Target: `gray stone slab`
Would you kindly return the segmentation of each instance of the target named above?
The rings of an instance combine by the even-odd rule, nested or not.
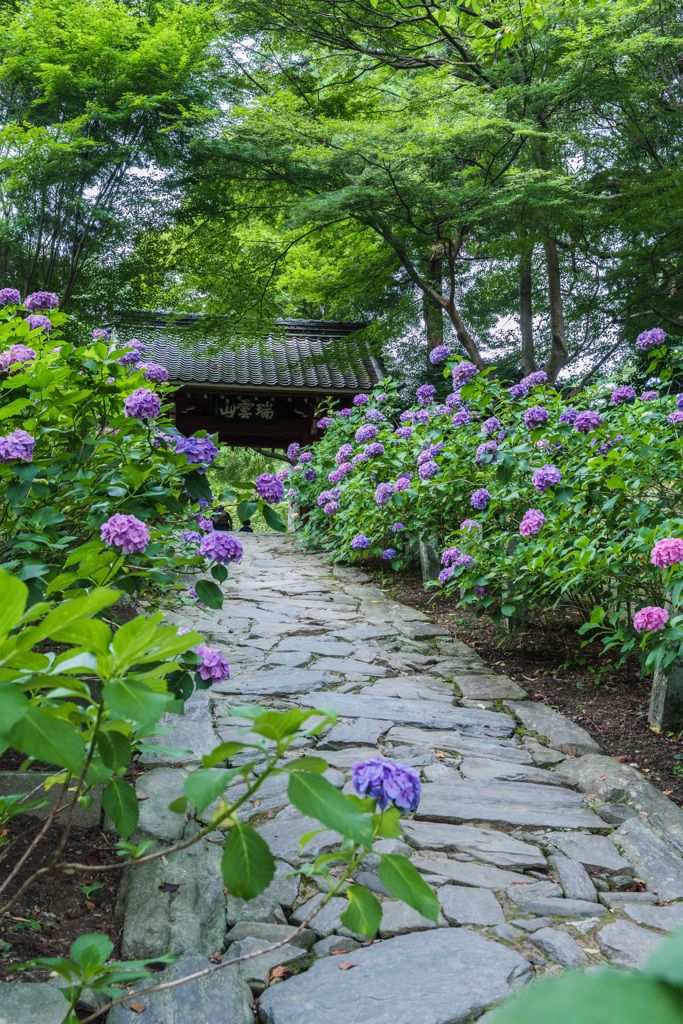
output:
[[[381,696],[413,700],[432,700],[453,706],[455,694],[451,683],[437,678],[423,675],[415,676],[406,675],[381,680],[369,686],[362,688],[360,692],[361,696],[370,697]]]
[[[394,744],[403,743],[428,747],[435,750],[454,751],[464,755],[480,756],[526,764],[532,764],[532,758],[528,751],[521,749],[515,741],[489,739],[466,735],[456,730],[449,731],[414,728],[409,726],[396,726],[386,736],[386,741]]]
[[[604,907],[600,904],[582,900],[561,898],[545,898],[522,904],[522,912],[530,914],[535,914],[539,916],[547,916],[569,918],[601,917],[605,912]]]
[[[254,922],[266,924],[286,924],[286,919],[281,907],[276,901],[263,893],[251,900],[246,900],[228,894],[226,898],[226,918],[228,925],[233,926],[243,922]]]
[[[565,762],[562,769],[566,774],[573,778],[583,791],[594,793],[601,801],[630,804],[639,812],[644,812],[649,815],[656,814],[664,829],[668,832],[674,828],[683,832],[683,811],[647,780],[641,772],[627,764],[623,764],[607,756],[592,755]]]
[[[645,904],[631,903],[624,903],[622,909],[635,923],[669,932],[673,932],[683,924],[683,902],[666,906],[650,906]]]
[[[163,843],[172,844],[178,842],[182,837],[188,821],[185,813],[174,813],[168,809],[168,805],[174,800],[183,795],[183,786],[188,774],[185,770],[166,767],[160,767],[147,772],[136,779],[135,788],[139,803],[139,816],[138,829]]]
[[[371,1024],[460,1024],[478,1016],[487,1007],[505,997],[531,977],[532,966],[518,953],[466,929],[436,929],[397,937],[353,952],[354,969],[339,971],[338,957],[326,957],[315,962],[309,971],[267,990],[258,1003],[261,1024]]]
[[[382,903],[382,917],[379,930],[379,938],[386,939],[399,935],[434,929],[438,927],[447,927],[447,921],[439,914],[438,924],[423,916],[403,902],[394,900],[389,900]]]
[[[347,747],[355,747],[376,744],[379,738],[388,728],[387,720],[361,719],[356,719],[351,722],[337,725],[329,732],[317,746],[317,750],[332,750]]]
[[[357,762],[367,760],[378,755],[378,751],[376,747],[346,747],[338,750],[320,749],[320,756],[323,756],[328,763],[338,769],[343,770],[350,768]]]
[[[565,932],[548,927],[540,929],[530,936],[530,941],[536,946],[549,958],[567,968],[577,968],[585,965],[589,962],[589,958],[575,939]]]
[[[396,625],[400,633],[411,639],[420,640],[425,640],[443,636],[449,636],[448,631],[440,627],[424,622],[398,621]]]
[[[432,701],[418,701],[404,700],[387,697],[369,697],[353,694],[343,694],[332,692],[325,696],[324,702],[317,698],[304,697],[301,702],[305,706],[315,706],[319,704],[332,708],[340,715],[347,717],[357,717],[387,720],[397,723],[420,726],[437,729],[455,729],[462,733],[488,739],[505,738],[511,735],[514,729],[514,721],[506,714],[451,707]]]
[[[140,765],[156,765],[189,764],[200,762],[202,757],[212,751],[220,742],[213,726],[210,711],[210,690],[200,690],[194,692],[184,704],[184,714],[165,714],[159,724],[161,728],[170,729],[170,733],[149,737],[145,742],[149,744],[159,744],[172,748],[179,753],[173,755],[160,753],[144,752],[139,755]]]
[[[545,856],[538,847],[521,841],[499,830],[412,820],[404,820],[401,825],[406,839],[414,848],[456,853],[502,868],[527,870],[545,868]]]
[[[639,904],[655,904],[660,898],[657,894],[650,892],[633,892],[625,891],[623,892],[603,892],[599,893],[599,901],[611,909],[621,909],[626,903]]]
[[[257,953],[261,954],[251,959],[247,959],[237,965],[240,973],[249,986],[257,991],[261,991],[271,970],[275,967],[299,960],[306,955],[306,950],[290,944],[286,944],[270,952],[260,952],[267,948],[268,943],[261,938],[253,937],[247,937],[241,940],[233,942],[229,948],[227,954],[230,959],[240,956],[248,956]]]
[[[340,951],[345,952],[350,952],[358,948],[360,944],[358,941],[346,936],[339,936],[333,934],[317,941],[312,948],[311,952],[317,957],[324,957]]]
[[[506,892],[507,897],[515,906],[522,906],[526,903],[535,900],[558,897],[562,897],[562,890],[560,885],[550,880],[540,880],[542,881],[533,882],[528,885],[513,885]]]
[[[61,1024],[68,1010],[68,1002],[55,985],[43,982],[23,982],[14,981],[0,984],[0,1024]]]
[[[298,651],[278,651],[270,654],[263,662],[264,666],[269,666],[284,668],[296,668],[306,666],[312,659],[313,655]]]
[[[546,739],[550,746],[567,754],[578,755],[600,752],[600,746],[586,731],[564,716],[545,706],[531,701],[515,701],[505,705],[509,710],[518,717],[524,727]]]
[[[561,854],[557,854],[548,858],[548,865],[562,888],[566,898],[597,902],[597,891],[584,866],[578,861],[573,860]]]
[[[389,675],[391,670],[383,665],[365,662],[357,659],[345,658],[320,657],[315,660],[315,668],[320,671],[338,674],[344,676],[381,677]]]
[[[369,625],[365,624],[353,625],[341,630],[334,631],[333,635],[339,637],[352,643],[359,641],[363,641],[385,637],[394,636],[397,631],[395,627],[389,623],[381,625]]]
[[[2,771],[0,775],[0,796],[27,794],[32,793],[28,802],[47,799],[47,806],[26,812],[28,817],[41,819],[47,816],[55,802],[59,800],[62,792],[62,786],[54,785],[46,792],[42,786],[47,778],[54,776],[55,772],[19,771]],[[100,823],[102,810],[101,803],[102,786],[95,786],[89,791],[93,797],[93,804],[88,808],[83,808],[77,804],[74,810],[73,822],[75,826],[87,828],[97,827]],[[57,822],[64,822],[68,816],[69,810],[65,808],[56,819]]]
[[[555,924],[554,919],[550,917],[542,918],[529,918],[531,919],[516,918],[510,921],[513,926],[522,930],[526,933],[530,934],[541,929]]]
[[[437,895],[444,916],[451,924],[458,925],[472,924],[486,926],[503,924],[505,919],[500,905],[490,888],[479,888],[448,884],[439,888]]]
[[[505,762],[498,760],[469,757],[460,762],[459,770],[466,778],[483,781],[533,782],[544,785],[559,786],[567,786],[569,780],[562,773],[539,768],[534,766]]]
[[[683,896],[683,860],[679,853],[637,816],[625,822],[610,835],[617,848],[633,867],[638,877],[644,881],[649,889],[664,899],[677,899]]]
[[[228,933],[226,939],[228,943],[241,941],[247,938],[255,938],[261,941],[262,945],[275,943],[287,939],[296,929],[290,925],[274,924],[250,921],[241,921],[233,926]],[[316,940],[315,933],[309,929],[305,929],[300,934],[291,940],[291,944],[301,949],[308,950],[312,947]]]
[[[317,667],[310,670],[298,668],[275,668],[267,669],[247,675],[235,675],[235,678],[216,684],[212,688],[213,693],[238,694],[245,697],[252,695],[285,696],[296,694],[304,694],[322,689],[328,679],[327,673]],[[312,706],[319,702],[319,698],[310,705]]]
[[[472,674],[463,674],[456,677],[455,682],[464,698],[479,700],[493,700],[498,699],[521,700],[527,697],[527,692],[520,686],[506,675]]]
[[[152,993],[137,1001],[132,992],[130,1002],[143,1002],[146,1008],[141,1018],[145,1024],[206,1024],[210,1022],[225,1022],[231,1024],[253,1024],[253,1014],[249,1004],[253,1001],[251,990],[235,966],[216,971],[205,977],[161,992]],[[170,982],[206,969],[211,965],[206,958],[196,954],[187,954],[155,976],[155,983]],[[125,1003],[110,1009],[106,1024],[130,1024],[136,1017],[129,1008],[130,1003]],[[143,981],[135,987],[139,990],[148,986],[149,982]]]
[[[597,934],[597,940],[604,955],[617,964],[627,967],[639,967],[661,943],[664,937],[639,926],[629,921],[619,920],[605,926]]]
[[[298,845],[305,833],[321,828],[320,822],[314,819],[303,815],[290,805],[278,813],[275,817],[255,829],[269,845],[274,855],[297,867],[302,863],[312,860],[320,854],[337,848],[342,837],[338,834],[328,830],[312,838],[300,854]]]
[[[278,646],[278,651],[304,652],[310,654],[324,655],[330,657],[349,657],[354,654],[355,648],[351,643],[322,637],[290,637],[283,640]]]
[[[220,867],[222,850],[219,845],[201,840],[193,846],[169,855],[165,863],[160,859],[126,868],[122,873],[116,915],[123,920],[122,939],[122,955],[124,959],[150,958],[168,953],[178,955],[195,951],[208,956],[224,947],[226,929],[226,904]],[[163,891],[160,886],[178,886],[172,891]]]
[[[565,761],[568,756],[543,744],[536,740],[525,737],[525,746],[531,753],[534,764],[540,767],[544,767],[553,766]]]
[[[341,919],[341,915],[349,906],[347,899],[334,895],[312,920],[308,926],[320,938],[328,936],[333,932],[338,932],[344,929]],[[317,894],[296,909],[290,918],[290,922],[295,925],[301,924],[323,901],[323,894]]]
[[[567,833],[558,832],[552,834],[547,837],[554,847],[566,856],[582,863],[586,868],[602,873],[606,872],[612,874],[629,870],[629,863],[619,854],[610,838],[605,836],[588,834],[579,832]]]
[[[441,784],[426,784],[422,790],[422,797],[416,813],[416,819],[458,823],[471,821],[486,822],[513,826],[518,825],[545,827],[590,828],[604,828],[604,823],[585,806],[580,795],[564,788],[543,786],[531,783],[483,782],[465,780],[461,783]]]
[[[502,891],[515,884],[522,884],[527,881],[523,875],[490,865],[444,858],[423,858],[419,857],[413,859],[413,863],[420,872],[449,879],[461,885],[485,888],[497,891]]]
[[[291,876],[293,871],[292,865],[281,860],[276,860],[276,872],[273,880],[262,895],[273,900],[285,908],[291,908],[299,895],[300,877],[296,875]]]

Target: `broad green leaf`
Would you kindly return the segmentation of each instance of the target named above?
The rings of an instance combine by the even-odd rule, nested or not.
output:
[[[107,653],[111,637],[111,632],[108,626],[100,620],[84,618],[82,620],[61,628],[51,633],[52,638],[58,641],[80,645],[91,651],[99,653]]]
[[[266,523],[272,529],[281,532],[285,532],[287,529],[287,525],[277,513],[269,505],[264,505],[262,509],[262,513]]]
[[[383,837],[388,838],[399,838],[402,834],[400,823],[400,814],[397,808],[392,805],[387,808],[383,813],[377,816],[379,819],[379,827],[378,834]]]
[[[683,930],[679,930],[672,938],[656,949],[653,955],[649,957],[642,969],[642,974],[665,982],[678,988],[683,988]]]
[[[201,579],[197,581],[195,585],[195,591],[199,600],[200,600],[208,607],[215,610],[220,610],[223,606],[223,593],[220,587],[214,582]]]
[[[17,625],[23,614],[28,595],[28,588],[21,580],[0,568],[0,591],[2,598],[0,605],[0,637],[6,636],[13,627]]]
[[[130,761],[132,752],[131,744],[126,737],[116,730],[102,730],[98,733],[97,746],[104,763],[115,772],[125,769]]]
[[[211,503],[213,499],[211,488],[208,480],[205,475],[195,471],[185,475],[183,481],[186,489],[195,500],[203,499]]]
[[[104,965],[110,956],[114,948],[114,943],[105,935],[98,933],[80,935],[70,947],[70,955],[74,962],[84,969],[98,965]]]
[[[59,639],[63,630],[67,630],[81,620],[96,614],[115,602],[120,597],[120,592],[107,588],[96,588],[86,596],[61,602],[37,627],[37,638],[49,637]]]
[[[288,736],[295,735],[300,727],[306,721],[317,714],[314,710],[292,709],[286,712],[267,711],[260,714],[253,721],[252,731],[267,738],[278,741]]]
[[[350,904],[341,914],[342,923],[352,932],[365,935],[371,938],[375,935],[380,925],[382,914],[382,906],[371,891],[360,885],[352,885],[347,889],[345,894]]]
[[[323,776],[308,772],[297,772],[291,775],[288,787],[288,795],[293,804],[302,812],[316,819],[329,828],[351,838],[357,844],[370,848],[373,838],[373,830],[371,818],[363,814],[327,780]]]
[[[77,775],[82,769],[85,752],[84,743],[78,730],[68,722],[47,710],[31,706],[9,732],[9,743],[16,749],[39,760],[63,767]]]
[[[379,877],[384,886],[395,896],[432,921],[437,922],[439,914],[439,903],[434,893],[429,887],[412,863],[405,857],[398,855],[381,854]]]
[[[28,699],[18,686],[11,683],[0,683],[0,735],[6,735],[10,730],[27,712],[30,706]]]
[[[231,895],[248,900],[253,899],[266,889],[274,877],[276,868],[274,857],[264,839],[253,829],[241,823],[236,823],[228,831],[221,863],[221,869],[225,885]]]
[[[219,583],[225,582],[228,577],[228,570],[226,566],[222,564],[217,564],[211,567],[211,574],[215,580]]]
[[[205,768],[210,768],[224,761],[228,760],[237,753],[244,749],[245,744],[234,742],[225,742],[216,747],[211,753],[202,757],[202,763]]]
[[[183,789],[185,794],[196,809],[200,815],[222,794],[229,783],[242,772],[242,766],[238,768],[219,770],[213,768],[207,769],[198,769],[190,774],[185,781]]]
[[[245,499],[245,500],[239,502],[236,508],[236,512],[240,522],[244,522],[247,519],[251,519],[257,511],[258,506],[253,502]]]
[[[139,806],[136,794],[132,785],[119,779],[109,781],[102,794],[102,805],[105,812],[113,821],[119,834],[124,840],[128,838],[137,825],[139,816]]]
[[[300,771],[308,771],[323,774],[329,767],[329,763],[324,759],[319,757],[308,755],[289,762],[283,766],[285,772],[290,773]]]
[[[156,723],[165,711],[167,700],[166,695],[153,692],[150,688],[143,684],[130,679],[110,683],[103,688],[103,699],[114,712],[124,718],[136,722],[145,729],[151,729]]]
[[[189,802],[187,796],[182,796],[175,799],[168,804],[168,809],[174,813],[182,814],[186,812]]]

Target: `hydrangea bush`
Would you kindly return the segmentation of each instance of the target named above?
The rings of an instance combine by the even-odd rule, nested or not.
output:
[[[312,452],[315,480],[298,479],[292,499],[298,509],[298,530],[339,560],[396,553],[390,563],[398,571],[415,555],[417,539],[436,536],[444,549],[455,548],[466,557],[447,563],[438,583],[457,603],[489,614],[498,622],[556,608],[573,609],[583,620],[582,630],[600,637],[607,648],[618,648],[624,658],[637,650],[647,671],[669,666],[682,652],[683,618],[678,609],[683,585],[683,515],[679,470],[683,461],[683,398],[667,391],[683,355],[657,328],[643,333],[639,346],[650,360],[646,373],[659,379],[658,391],[636,392],[633,387],[596,384],[569,398],[548,384],[544,371],[536,371],[511,388],[496,380],[491,369],[480,372],[471,363],[444,354],[444,376],[454,388],[444,404],[434,404],[430,391],[422,388],[417,405],[373,426],[384,452],[368,461],[355,461],[375,397],[342,415],[329,410],[325,419],[332,422]],[[353,449],[348,472],[335,478],[337,488],[332,515],[319,508],[315,500],[334,465],[335,451]],[[405,472],[412,474],[407,487],[397,486]],[[385,392],[395,385],[382,381]]]

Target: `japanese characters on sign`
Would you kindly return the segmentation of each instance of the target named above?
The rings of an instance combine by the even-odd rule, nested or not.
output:
[[[218,406],[218,414],[222,417],[232,420],[251,421],[258,420],[266,422],[272,421],[275,417],[274,399],[263,397],[250,397],[246,396],[232,397],[221,397]]]

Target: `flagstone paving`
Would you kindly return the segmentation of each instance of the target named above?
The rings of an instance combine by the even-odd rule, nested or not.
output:
[[[601,755],[599,745],[584,730],[543,705],[533,703],[516,683],[494,672],[471,650],[416,611],[389,599],[356,567],[332,567],[322,556],[303,552],[292,535],[244,535],[244,561],[231,569],[222,612],[192,608],[167,619],[193,625],[231,661],[231,680],[191,699],[187,719],[169,716],[161,743],[179,754],[146,755],[150,772],[138,779],[142,816],[136,837],[168,842],[199,827],[166,811],[206,749],[249,724],[233,712],[243,702],[283,710],[294,706],[334,708],[338,723],[315,741],[298,743],[292,757],[315,751],[330,762],[329,780],[348,793],[352,763],[378,753],[419,768],[424,785],[417,814],[403,822],[404,840],[379,840],[378,850],[409,856],[438,896],[442,913],[437,927],[388,895],[376,873],[379,859],[374,852],[365,859],[358,881],[374,890],[385,910],[378,938],[371,943],[346,931],[339,917],[347,902],[336,896],[298,940],[264,959],[219,972],[187,989],[146,998],[151,1021],[228,1024],[256,1019],[263,1024],[451,1024],[471,1021],[538,974],[606,962],[635,967],[683,918],[683,814],[637,771]],[[120,902],[124,957],[143,957],[171,951],[186,958],[167,971],[175,978],[181,965],[199,965],[216,952],[228,958],[288,937],[287,925],[302,921],[321,895],[316,884],[286,877],[293,867],[334,846],[339,837],[324,831],[300,854],[299,839],[318,824],[287,804],[286,784],[276,778],[241,815],[256,826],[278,859],[278,873],[266,893],[249,903],[223,894],[218,870],[221,836],[123,879]],[[283,963],[292,971],[274,981],[268,971]],[[129,1019],[128,1009],[111,1013],[110,1024]]]

